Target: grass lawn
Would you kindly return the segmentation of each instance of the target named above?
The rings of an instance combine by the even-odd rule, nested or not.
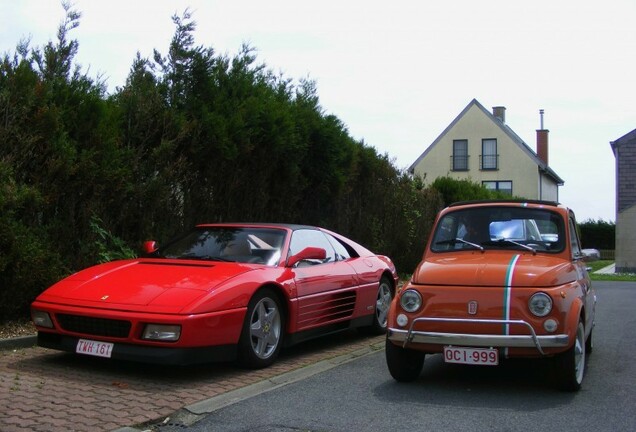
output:
[[[592,273],[614,263],[610,260],[600,260],[598,261],[588,263],[588,267],[592,267],[591,268],[590,276],[592,280],[607,281],[636,281],[636,274],[626,274],[628,273],[618,274],[615,273],[611,274],[600,274]]]

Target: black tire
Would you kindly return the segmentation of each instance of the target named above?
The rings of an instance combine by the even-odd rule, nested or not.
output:
[[[285,319],[279,298],[272,289],[262,289],[255,294],[249,303],[238,346],[238,360],[242,366],[252,369],[260,369],[271,365],[276,359],[282,346],[285,324]]]
[[[387,327],[387,316],[394,294],[393,286],[390,280],[384,275],[379,282],[378,290],[375,303],[373,320],[370,326],[361,328],[362,333],[367,334],[379,335],[386,333]]]
[[[423,367],[425,356],[423,352],[403,348],[391,342],[387,337],[385,350],[386,362],[391,375],[397,382],[412,382],[418,378]]]
[[[565,352],[554,357],[555,367],[555,378],[557,387],[563,391],[574,392],[580,390],[585,372],[586,348],[585,334],[583,322],[579,321],[575,335],[575,340],[572,346]]]
[[[592,329],[589,334],[585,344],[586,354],[587,355],[591,354],[593,351],[594,346],[593,343],[593,329]]]

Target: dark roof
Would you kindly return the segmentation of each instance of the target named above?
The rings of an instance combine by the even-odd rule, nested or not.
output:
[[[629,145],[631,144],[636,145],[636,128],[634,130],[628,133],[614,141],[610,142],[614,154],[616,157],[616,150],[620,147],[625,145]]]

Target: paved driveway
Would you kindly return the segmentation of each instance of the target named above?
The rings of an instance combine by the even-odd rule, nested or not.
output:
[[[130,426],[143,430],[143,424],[156,424],[184,407],[224,394],[237,394],[233,390],[258,386],[256,390],[282,385],[280,376],[287,380],[301,379],[309,370],[323,370],[349,358],[360,356],[383,347],[383,336],[368,337],[353,331],[309,342],[284,350],[275,366],[263,370],[247,371],[226,363],[184,368],[163,367],[110,361],[104,359],[68,354],[37,347],[13,349],[0,351],[0,431],[110,431]]]
[[[218,409],[208,407],[207,413],[186,429],[193,432],[241,432],[250,431],[273,432],[313,431],[346,432],[361,430],[366,432],[405,431],[474,431],[507,432],[549,431],[570,432],[592,431],[597,432],[636,431],[636,362],[636,316],[636,282],[594,282],[598,297],[597,324],[594,330],[594,351],[588,358],[588,366],[582,390],[576,393],[561,392],[555,389],[549,360],[512,359],[503,361],[499,367],[487,367],[446,364],[440,354],[427,356],[421,376],[413,383],[397,383],[389,375],[382,350],[305,379]],[[185,429],[165,426],[156,432],[177,432]]]
[[[347,398],[353,405],[337,405],[344,416],[343,425],[364,424],[366,418],[356,419],[354,414],[360,410],[361,396],[370,396],[371,403],[386,391],[375,393],[355,386],[356,380],[378,386],[378,377],[390,383],[387,388],[394,389],[398,407],[410,394],[433,399],[434,405],[446,405],[444,397],[454,399],[472,375],[457,378],[444,372],[456,370],[433,360],[423,374],[421,385],[398,386],[388,377],[382,357],[383,337],[364,337],[353,331],[348,333],[307,343],[283,351],[280,359],[272,368],[256,371],[246,371],[229,364],[222,364],[183,368],[171,368],[118,362],[57,352],[35,347],[0,351],[0,431],[110,431],[133,426],[142,431],[154,424],[156,430],[179,430],[192,422],[187,416],[197,416],[201,421],[191,428],[204,431],[208,413],[216,413],[209,419],[215,421],[232,410],[250,412],[243,403],[231,405],[244,398],[297,381],[370,353],[377,353],[342,368],[333,369],[330,373],[346,374],[350,370],[351,376],[327,381],[327,385],[318,395],[318,401],[324,399],[327,389]],[[634,368],[632,360],[635,356],[634,309],[636,305],[636,283],[597,283],[596,287],[599,295],[598,324],[595,334],[596,353],[591,358],[592,374],[586,378],[583,392],[577,396],[552,392],[549,397],[558,399],[564,409],[570,399],[584,401],[579,408],[589,416],[574,416],[580,421],[591,420],[608,426],[610,430],[634,430],[634,417],[623,408],[634,405]],[[328,420],[315,430],[341,430],[325,427],[335,421],[331,418],[334,411],[311,402],[312,382],[327,376],[322,374],[305,382],[286,387],[285,391],[268,392],[268,398],[283,394],[316,410],[316,418],[325,414]],[[506,378],[505,369],[481,372],[491,374],[493,379],[518,399],[516,391],[519,385],[536,385],[530,375],[517,382]],[[300,423],[293,418],[302,414],[291,409],[286,430],[295,430]],[[500,409],[511,398],[503,397],[503,401],[497,401],[485,411]],[[368,363],[380,368],[366,374],[358,367]],[[392,401],[384,400],[372,412],[382,413]],[[443,397],[434,396],[427,389],[431,381]],[[349,390],[339,389],[328,382],[347,382]],[[571,418],[565,410],[556,412],[555,417]],[[491,398],[501,398],[501,389],[495,388]],[[525,430],[531,430],[537,419],[532,418]],[[245,401],[258,405],[261,396]],[[511,430],[504,421],[498,430]],[[373,430],[388,430],[378,423]],[[455,430],[436,426],[430,430]],[[586,401],[587,394],[599,400]],[[429,413],[422,411],[421,415],[430,420]],[[611,413],[611,422],[602,419]],[[156,426],[166,418],[165,425]],[[288,401],[284,406],[296,406]]]

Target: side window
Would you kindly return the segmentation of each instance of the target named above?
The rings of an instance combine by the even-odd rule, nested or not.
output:
[[[334,237],[328,234],[325,234],[329,241],[332,246],[334,247],[336,256],[336,260],[345,260],[351,257],[349,252],[343,244]]]
[[[570,234],[570,239],[571,251],[573,258],[581,257],[581,249],[578,236],[576,225],[571,217],[569,220]]]
[[[497,139],[482,139],[482,145],[481,168],[483,170],[498,170]]]
[[[331,244],[325,235],[321,232],[317,230],[312,230],[305,229],[299,230],[293,232],[290,244],[290,248],[289,255],[291,256],[296,254],[307,247],[316,247],[326,249],[326,259],[322,262],[332,262],[336,260],[336,254]]]
[[[453,140],[453,153],[451,157],[451,169],[454,171],[468,171],[468,140]]]
[[[482,184],[487,189],[501,192],[506,194],[512,196],[512,187],[513,189],[512,181],[483,181]]]

